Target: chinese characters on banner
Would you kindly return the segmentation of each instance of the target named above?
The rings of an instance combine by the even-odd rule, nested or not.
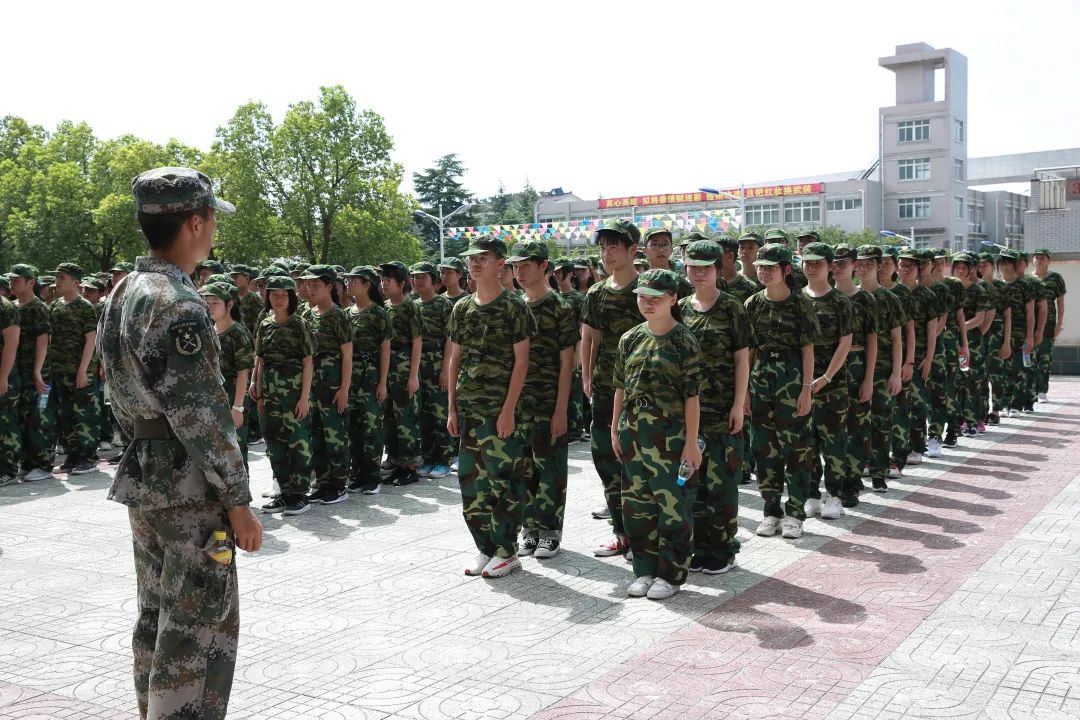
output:
[[[598,209],[623,208],[722,201],[729,199],[722,195],[698,191],[694,192],[609,198],[598,199]],[[824,183],[806,183],[801,184],[766,186],[762,187],[746,188],[746,200],[754,199],[777,198],[815,194],[823,192]],[[723,191],[728,195],[740,196],[740,188]]]

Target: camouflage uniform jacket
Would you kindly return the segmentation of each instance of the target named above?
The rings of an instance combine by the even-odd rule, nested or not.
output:
[[[22,306],[16,305],[20,330],[19,346],[16,357],[16,367],[20,370],[20,374],[24,380],[30,380],[35,360],[37,338],[43,334],[47,335],[51,333],[51,329],[48,306],[39,298],[35,297],[32,301]],[[43,375],[47,369],[43,366]]]
[[[726,420],[734,401],[735,389],[735,352],[750,347],[751,333],[745,309],[740,301],[731,295],[721,292],[710,309],[705,311],[696,310],[693,306],[693,297],[685,298],[679,304],[685,326],[692,332],[699,343],[702,355],[703,373],[700,390],[701,418],[708,418],[715,422]]]
[[[374,304],[361,311],[354,307],[346,313],[353,327],[353,352],[354,360],[361,361],[366,363],[373,362],[378,355],[383,342],[389,340],[392,334],[392,329],[389,315],[383,306]]]
[[[466,297],[471,294],[467,292],[463,292],[456,296],[451,297],[445,293],[441,295],[450,301],[451,305],[455,305]]]
[[[14,304],[9,300],[5,298],[0,298],[0,332],[8,328],[17,325],[19,320],[17,310]],[[2,352],[4,345],[4,340],[2,334],[0,334],[0,352]],[[13,363],[12,370],[16,369]]]
[[[703,376],[703,366],[700,347],[695,335],[679,322],[667,333],[661,336],[654,335],[644,322],[624,334],[620,339],[613,376],[614,389],[623,391],[623,407],[627,408],[636,403],[646,403],[648,407],[658,409],[671,418],[682,420],[686,400],[700,394]]]
[[[1051,335],[1057,321],[1057,298],[1066,293],[1066,285],[1064,279],[1059,273],[1051,271],[1043,278],[1034,277],[1041,282],[1043,297],[1047,302],[1047,310],[1045,332],[1047,336]]]
[[[80,295],[69,303],[60,298],[49,307],[49,320],[52,331],[47,361],[50,373],[54,376],[61,375],[75,375],[81,361],[86,334],[97,331],[98,319],[93,304]],[[87,370],[87,377],[91,379],[96,375],[98,368],[98,356],[95,352],[91,357]]]
[[[1014,282],[1005,284],[1004,292],[1008,305],[1011,310],[1011,333],[1010,338],[1014,341],[1023,341],[1027,338],[1026,323],[1026,302],[1031,301],[1037,301],[1039,297],[1039,290],[1035,285],[1018,277]]]
[[[907,320],[902,304],[895,294],[882,286],[871,292],[877,301],[878,319],[878,345],[875,372],[879,374],[889,374],[893,373],[891,330],[903,325]]]
[[[856,322],[854,309],[850,299],[841,291],[834,289],[822,296],[816,297],[809,295],[804,288],[803,292],[811,304],[817,317],[820,334],[814,348],[814,377],[822,377],[827,371],[841,339],[844,335],[854,334]]]
[[[780,301],[770,300],[763,289],[746,300],[745,306],[751,330],[751,347],[761,352],[799,353],[803,346],[817,344],[821,333],[816,314],[807,297],[800,291],[791,291],[789,297]]]
[[[978,312],[989,310],[993,307],[991,299],[987,294],[984,287],[978,282],[972,282],[968,287],[964,288],[961,298],[961,307],[964,311],[965,315],[965,320],[972,320]]]
[[[419,308],[413,300],[406,298],[402,303],[395,305],[389,300],[385,300],[384,306],[390,318],[393,332],[391,336],[391,351],[410,351],[412,346],[413,338],[423,335],[422,321]]]
[[[141,442],[152,443],[153,452],[126,452],[108,494],[110,500],[142,509],[214,502],[230,507],[251,502],[247,472],[240,452],[219,367],[219,343],[206,306],[186,274],[174,264],[153,257],[139,257],[134,272],[123,279],[112,291],[97,334],[97,349],[105,365],[114,416],[128,436],[134,436],[135,420],[164,418],[175,435],[175,440],[136,440],[136,450]],[[145,467],[139,463],[142,456],[148,461]]]
[[[249,292],[240,299],[239,303],[241,311],[243,323],[247,329],[250,336],[254,337],[256,327],[261,318],[261,315],[265,308],[264,303],[259,293],[254,292]]]
[[[353,342],[353,331],[352,326],[344,310],[336,305],[331,305],[325,313],[320,314],[315,307],[311,307],[306,316],[305,320],[315,340],[315,360],[329,359],[338,362],[342,356],[341,345]]]
[[[297,313],[292,314],[284,323],[278,323],[272,314],[264,318],[258,326],[255,341],[255,355],[263,359],[268,366],[294,366],[300,369],[305,358],[314,355],[316,350],[316,341],[306,321]]]
[[[636,296],[633,292],[637,285],[637,277],[625,287],[616,289],[611,286],[613,279],[609,277],[591,287],[586,295],[581,317],[581,323],[601,332],[601,336],[592,371],[592,393],[594,398],[609,399],[614,397],[613,375],[615,362],[618,354],[618,343],[624,333],[643,322],[644,318],[638,310]]]
[[[939,298],[930,288],[923,285],[917,285],[911,292],[913,303],[911,317],[914,321],[916,358],[916,363],[920,362],[925,356],[928,345],[927,323],[939,317],[942,312]]]
[[[740,303],[744,303],[752,295],[758,292],[762,289],[761,285],[741,274],[737,274],[735,278],[730,281],[720,280],[720,289],[725,292],[735,297]]]
[[[219,356],[219,363],[225,391],[231,405],[235,398],[237,374],[244,370],[251,370],[254,366],[254,350],[252,337],[243,323],[234,323],[228,330],[218,335],[218,340],[221,347],[221,352]]]
[[[446,336],[446,328],[452,310],[455,304],[443,295],[437,295],[428,302],[417,299],[415,303],[420,312],[422,331],[422,347],[425,352],[434,351],[442,352]]]
[[[536,332],[530,336],[529,366],[519,405],[524,415],[539,418],[550,418],[554,412],[557,400],[561,350],[574,347],[580,337],[575,313],[569,303],[556,291],[551,291],[538,301],[526,301],[536,324]]]
[[[878,317],[877,302],[872,293],[858,288],[853,295],[848,296],[853,308],[853,338],[852,343],[853,347],[865,347],[867,335],[878,334]]]
[[[571,290],[560,295],[571,307],[574,312],[575,324],[580,323],[585,299],[585,295],[577,290]]]

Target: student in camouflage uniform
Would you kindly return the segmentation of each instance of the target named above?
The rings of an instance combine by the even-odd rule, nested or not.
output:
[[[743,432],[749,373],[750,329],[742,302],[717,288],[717,280],[726,255],[732,254],[712,240],[696,240],[687,246],[683,259],[695,294],[681,300],[679,305],[682,321],[698,340],[703,367],[700,395],[700,434],[706,445],[696,481],[697,489],[693,504],[694,526],[694,553],[688,570],[722,575],[735,567],[740,545],[738,538],[738,488],[745,466]]]
[[[1035,298],[1035,321],[1032,351],[1032,365],[1031,372],[1024,373],[1025,387],[1025,397],[1031,397],[1031,403],[1019,409],[1025,413],[1033,413],[1037,394],[1037,386],[1038,364],[1037,349],[1042,343],[1045,335],[1048,304],[1043,286],[1039,279],[1027,273],[1029,254],[1023,251],[1017,251],[1016,271],[1019,278],[1030,286],[1030,292]]]
[[[763,290],[747,299],[745,306],[752,334],[750,392],[752,432],[751,445],[756,464],[760,493],[765,503],[763,520],[755,532],[763,537],[780,533],[786,538],[800,538],[805,517],[804,506],[814,457],[811,419],[814,346],[820,334],[816,316],[808,298],[800,292],[791,276],[792,251],[785,245],[771,242],[760,249],[755,264]],[[786,507],[780,503],[785,484],[789,493]]]
[[[52,383],[49,402],[55,415],[61,443],[67,457],[60,469],[74,475],[85,474],[96,470],[96,449],[98,444],[100,415],[96,401],[96,393],[99,380],[95,341],[97,329],[97,316],[93,305],[79,294],[84,269],[72,263],[61,263],[55,272],[58,298],[49,308],[51,333],[48,361]]]
[[[878,270],[881,264],[882,248],[874,245],[862,245],[858,250],[855,270],[863,290],[872,293],[876,301],[878,324],[877,354],[871,403],[871,421],[868,450],[868,466],[874,492],[886,492],[890,463],[892,418],[895,407],[895,397],[901,391],[902,357],[902,327],[906,319],[903,308],[894,294],[881,286],[878,281]]]
[[[1003,408],[1001,404],[1004,364],[1001,359],[1002,335],[1007,300],[1004,293],[1004,282],[995,277],[995,258],[993,254],[986,252],[978,254],[978,272],[980,282],[990,302],[990,309],[986,312],[982,329],[984,337],[984,352],[986,363],[987,390],[985,394],[981,418],[986,424],[995,425],[1000,423],[999,410]]]
[[[254,341],[243,322],[234,288],[223,283],[207,283],[200,288],[199,293],[207,305],[210,318],[214,323],[217,339],[221,349],[218,358],[225,392],[230,405],[230,411],[240,450],[246,466],[248,457],[247,434],[248,425],[245,415],[245,403],[251,372],[254,367]]]
[[[894,294],[900,302],[905,319],[901,329],[902,349],[901,391],[896,395],[890,439],[891,455],[889,470],[889,478],[901,478],[911,450],[911,413],[914,402],[912,390],[915,359],[914,301],[910,289],[898,280],[899,246],[883,246],[882,251],[882,260],[878,270],[879,284]]]
[[[830,274],[833,268],[834,254],[832,246],[819,242],[812,242],[802,247],[802,264],[808,283],[803,292],[810,301],[817,318],[820,334],[814,348],[814,366],[812,386],[812,422],[814,449],[813,465],[804,509],[808,517],[819,516],[823,519],[837,519],[844,514],[842,502],[848,450],[847,415],[851,401],[845,367],[852,343],[856,320],[854,307],[845,293],[830,286]],[[819,486],[823,475],[826,493],[823,498]]]
[[[196,258],[208,254],[216,221],[215,208],[228,212],[232,207],[214,199],[208,177],[188,169],[163,168],[142,174],[133,181],[139,222],[152,256],[138,258],[135,271],[115,288],[107,302],[98,339],[118,423],[133,440],[120,464],[107,497],[128,506],[134,548],[139,614],[132,640],[135,686],[140,714],[143,718],[194,717],[215,720],[226,716],[235,663],[239,622],[239,599],[235,557],[222,562],[207,555],[217,546],[212,533],[224,530],[226,546],[253,552],[261,547],[261,527],[249,509],[248,479],[219,377],[217,343],[206,309],[189,280]]]
[[[1051,255],[1048,249],[1043,248],[1034,251],[1035,277],[1042,284],[1043,298],[1047,304],[1046,318],[1042,341],[1036,349],[1036,389],[1039,402],[1046,402],[1049,382],[1052,355],[1055,341],[1062,329],[1064,321],[1066,285],[1064,279],[1059,273],[1050,270]]]
[[[308,502],[329,505],[345,501],[348,496],[346,487],[350,477],[349,469],[351,458],[348,429],[350,424],[348,417],[350,390],[352,380],[353,332],[349,318],[339,304],[336,285],[337,272],[328,264],[309,265],[299,279],[305,286],[310,305],[304,318],[315,340],[311,389],[311,445],[316,487],[307,497]]]
[[[459,257],[449,257],[443,259],[438,266],[439,279],[444,288],[443,295],[455,305],[469,293],[465,289],[467,274],[467,269],[464,262]]]
[[[909,248],[902,251],[899,256],[899,272],[901,280],[912,296],[909,314],[913,322],[914,334],[914,367],[910,389],[910,427],[909,436],[910,448],[907,458],[907,464],[922,464],[923,454],[927,452],[926,435],[928,410],[926,382],[931,372],[937,337],[937,322],[940,312],[938,297],[926,285],[920,284],[920,279],[930,280],[932,257],[919,250]]]
[[[15,362],[19,344],[20,331],[18,313],[14,303],[6,298],[0,298],[0,487],[15,483],[19,468],[21,437],[18,421],[18,405],[20,393],[19,376]]]
[[[51,275],[43,275],[38,277],[39,297],[45,305],[51,304],[55,297],[55,278]]]
[[[39,407],[40,395],[50,392],[47,380],[46,362],[50,329],[48,308],[37,295],[37,268],[24,264],[17,264],[11,267],[8,277],[11,285],[20,330],[16,360],[19,393],[17,415],[20,432],[20,457],[21,473],[27,482],[52,478],[54,445],[54,416],[47,406],[44,410]]]
[[[568,439],[570,382],[576,346],[580,338],[576,312],[560,293],[553,291],[548,282],[549,269],[547,244],[539,241],[527,241],[514,246],[512,256],[508,258],[535,322],[536,331],[529,339],[529,365],[519,404],[521,433],[526,442],[526,471],[521,543],[519,547],[519,556],[533,555],[541,559],[554,557],[559,550],[565,512],[568,471]]]
[[[418,297],[416,303],[420,311],[422,326],[419,415],[422,464],[418,471],[419,477],[442,478],[450,473],[449,463],[453,453],[447,429],[447,391],[449,379],[444,367],[449,345],[446,335],[446,328],[454,303],[444,295],[435,295],[435,283],[439,278],[439,271],[433,263],[423,262],[411,266],[410,273]]]
[[[347,314],[353,328],[353,379],[351,384],[352,402],[349,433],[352,456],[350,491],[358,491],[366,495],[378,494],[381,487],[380,465],[383,449],[383,413],[380,407],[388,395],[388,377],[390,362],[390,341],[393,331],[379,286],[380,280],[378,269],[368,266],[355,266],[346,276],[348,290],[354,302]]]
[[[422,353],[422,320],[419,307],[409,299],[406,293],[409,270],[402,262],[393,262],[380,265],[382,293],[386,299],[385,304],[393,330],[391,338],[391,361],[388,379],[388,396],[384,406],[384,430],[386,442],[387,463],[392,470],[389,479],[392,484],[402,486],[417,482],[419,478],[416,471],[420,448],[419,408],[420,368]]]
[[[1034,367],[1025,367],[1022,357],[1024,353],[1030,354],[1034,347],[1034,335],[1036,319],[1037,288],[1020,277],[1017,270],[1017,252],[1003,249],[998,255],[997,266],[1005,283],[1004,293],[1008,306],[1005,312],[1001,357],[1004,363],[1002,396],[1007,417],[1016,417],[1023,408],[1033,404],[1034,399],[1029,391],[1032,386],[1028,376],[1034,374]]]
[[[645,231],[642,237],[645,255],[648,261],[646,269],[665,269],[674,271],[678,280],[678,297],[682,298],[691,295],[693,290],[686,277],[676,272],[676,268],[671,258],[673,250],[673,237],[670,229],[663,227],[654,227]]]
[[[105,403],[105,395],[104,370],[98,361],[92,413],[94,418],[93,426],[96,427],[95,450],[100,449],[111,450],[112,427]],[[99,321],[104,307],[103,301],[107,295],[108,287],[108,280],[104,273],[100,273],[95,277],[84,277],[80,284],[80,290],[82,297],[86,299],[94,309],[95,316]]]
[[[454,306],[447,334],[450,340],[449,375],[454,379],[449,392],[448,431],[459,439],[459,474],[464,518],[479,553],[464,573],[471,576],[502,577],[520,568],[517,539],[521,528],[526,470],[526,441],[517,422],[517,407],[529,364],[529,338],[537,333],[535,322],[524,299],[517,292],[506,290],[500,281],[507,251],[502,240],[484,235],[473,240],[463,256],[468,259],[470,277],[475,278],[477,291]]]
[[[928,457],[940,457],[940,447],[956,447],[959,430],[956,396],[956,376],[959,371],[960,344],[957,316],[960,312],[960,296],[962,287],[944,277],[946,254],[942,249],[933,249],[931,290],[938,296],[942,312],[937,325],[938,339],[931,376],[928,382],[931,409],[929,426]]]
[[[280,494],[261,507],[263,512],[296,515],[306,512],[310,507],[307,498],[312,472],[311,424],[309,417],[315,343],[311,330],[299,313],[299,301],[294,280],[287,276],[271,276],[267,282],[268,296],[266,308],[271,312],[258,324],[255,341],[255,396],[262,419],[266,451]]]
[[[583,391],[581,364],[579,348],[580,344],[580,331],[579,341],[574,350],[574,359],[570,390],[569,429],[568,433],[569,441],[573,442],[587,438],[590,423],[586,400]],[[574,266],[573,261],[567,257],[561,257],[554,261],[554,275],[559,293],[573,310],[575,326],[580,327],[580,321],[585,295],[573,288]]]
[[[625,469],[622,493],[622,516],[631,547],[635,579],[627,589],[628,596],[662,600],[674,595],[686,579],[693,550],[693,503],[697,489],[692,477],[680,486],[677,480],[681,460],[694,472],[702,465],[702,453],[698,445],[700,414],[699,392],[704,378],[700,347],[693,333],[681,324],[678,303],[678,276],[670,270],[650,269],[638,277],[634,292],[638,297],[638,308],[647,321],[627,331],[619,340],[613,376],[615,390],[611,442]]]
[[[581,351],[584,395],[591,400],[592,422],[590,433],[593,464],[604,487],[606,511],[592,512],[595,518],[610,518],[614,533],[613,539],[592,551],[598,556],[612,556],[626,553],[630,549],[623,522],[621,493],[624,482],[624,471],[611,444],[613,403],[615,391],[612,380],[619,339],[626,331],[644,321],[637,304],[635,292],[637,274],[632,262],[640,236],[637,226],[624,220],[605,221],[596,234],[596,243],[601,249],[603,262],[610,276],[589,288],[581,315]]]
[[[238,291],[239,303],[239,310],[242,317],[242,322],[253,336],[258,317],[264,307],[264,303],[258,292],[252,288],[252,283],[258,275],[257,271],[248,265],[236,264],[231,269],[229,275],[233,281]]]
[[[738,239],[738,254],[741,265],[741,274],[761,289],[754,264],[760,249],[764,244],[763,238],[759,233],[751,231],[741,233]]]
[[[744,303],[752,295],[762,289],[758,282],[738,272],[736,264],[736,257],[739,252],[741,242],[729,237],[721,237],[716,240],[724,252],[722,263],[718,270],[719,274],[720,289],[736,298],[740,303]]]
[[[979,421],[985,390],[985,365],[983,336],[981,330],[986,313],[991,307],[989,298],[975,276],[976,268],[975,258],[966,253],[959,253],[952,257],[952,276],[963,288],[960,308],[963,315],[964,331],[967,337],[968,352],[966,356],[966,368],[962,367],[958,377],[958,398],[957,403],[961,413],[961,429],[966,436],[975,436],[978,432]]]
[[[845,244],[834,246],[833,278],[836,288],[845,294],[852,303],[853,317],[852,346],[847,357],[845,381],[847,385],[849,404],[846,424],[848,443],[843,470],[843,480],[840,498],[842,507],[848,508],[857,506],[863,489],[862,472],[869,459],[869,439],[871,428],[871,405],[878,352],[878,334],[877,302],[871,293],[853,284],[853,276],[857,254],[855,249]]]

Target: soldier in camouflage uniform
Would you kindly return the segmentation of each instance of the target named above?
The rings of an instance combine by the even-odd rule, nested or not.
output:
[[[959,430],[956,396],[956,375],[959,371],[960,340],[957,317],[961,311],[959,306],[962,287],[944,277],[945,253],[942,249],[933,249],[933,256],[931,288],[938,297],[943,312],[938,321],[938,339],[928,390],[931,406],[928,444],[930,457],[940,457],[940,447],[956,447]]]
[[[573,442],[587,438],[589,426],[589,418],[584,397],[579,347],[575,345],[573,369],[571,377],[569,408],[569,428],[568,433],[569,441]],[[554,261],[554,275],[559,293],[573,310],[575,326],[580,328],[580,321],[585,295],[573,288],[574,261],[567,257],[560,257]]]
[[[1004,364],[1001,358],[1002,334],[1007,301],[1003,292],[1004,282],[995,277],[995,258],[993,254],[985,252],[978,255],[978,273],[981,283],[990,303],[990,308],[986,313],[982,329],[984,337],[984,352],[986,363],[987,390],[985,394],[981,417],[986,424],[995,425],[1001,421],[998,412],[1001,408],[1001,390],[1004,382],[1003,377]]]
[[[1030,286],[1030,292],[1035,298],[1035,322],[1033,338],[1031,372],[1024,373],[1025,387],[1025,396],[1031,399],[1030,403],[1019,409],[1025,413],[1033,413],[1038,391],[1037,386],[1038,364],[1037,349],[1042,343],[1045,335],[1048,304],[1045,291],[1040,280],[1026,272],[1028,266],[1029,254],[1023,251],[1017,251],[1016,271],[1019,278]]]
[[[1023,361],[1023,354],[1033,352],[1036,317],[1036,306],[1039,290],[1034,284],[1026,282],[1019,274],[1017,268],[1018,252],[1003,249],[998,256],[997,265],[1005,283],[1004,293],[1008,306],[1005,312],[1003,331],[1003,343],[1001,355],[1004,365],[1002,395],[1004,399],[1004,406],[1009,417],[1016,417],[1023,408],[1033,404],[1034,398],[1029,391],[1033,386],[1029,379],[1034,373],[1034,367],[1026,367]]]
[[[609,277],[591,287],[586,295],[581,317],[582,329],[581,351],[584,395],[591,400],[592,421],[590,433],[593,464],[604,487],[606,512],[592,512],[596,518],[610,517],[614,533],[614,539],[594,550],[594,556],[609,556],[624,554],[629,550],[629,542],[623,525],[621,492],[624,484],[624,473],[611,444],[612,417],[615,389],[611,382],[619,339],[627,330],[645,321],[638,309],[635,292],[637,274],[632,262],[640,236],[638,228],[629,221],[611,220],[604,223],[596,233],[596,243],[601,249],[604,264],[609,272]]]
[[[298,311],[299,301],[294,280],[287,276],[272,276],[267,281],[269,314],[258,324],[255,340],[255,396],[262,418],[266,451],[280,494],[261,507],[263,512],[296,515],[306,512],[310,507],[307,498],[312,472],[311,424],[309,415],[311,390],[314,368],[313,358],[316,348],[311,330]]]
[[[201,287],[211,275],[218,274],[225,274],[226,270],[223,264],[215,260],[207,259],[196,264],[193,281],[197,287]]]
[[[39,297],[45,305],[51,304],[55,296],[55,278],[51,275],[42,275],[38,277]]]
[[[454,257],[443,258],[438,267],[439,279],[444,288],[443,294],[454,306],[469,293],[465,290],[467,271],[465,264],[460,258]]]
[[[349,435],[352,455],[350,491],[357,491],[367,495],[378,494],[381,486],[380,464],[383,450],[383,415],[381,407],[387,396],[390,359],[390,342],[393,332],[389,315],[383,304],[384,300],[379,287],[380,277],[377,269],[369,266],[355,266],[346,276],[348,290],[354,302],[347,314],[353,328],[353,380],[351,384],[352,398]]]
[[[96,453],[100,432],[100,413],[96,400],[98,382],[98,359],[94,348],[97,329],[97,316],[93,305],[78,293],[84,272],[82,268],[72,263],[61,263],[55,272],[59,298],[49,307],[51,334],[48,361],[52,385],[49,402],[55,415],[60,442],[66,454],[66,459],[60,470],[76,475],[96,471]]]
[[[926,382],[931,372],[937,337],[937,320],[941,313],[938,298],[928,286],[920,283],[920,279],[930,280],[932,257],[917,249],[906,249],[899,254],[899,271],[902,282],[911,293],[911,305],[909,312],[914,327],[914,366],[910,388],[909,433],[910,449],[907,458],[907,464],[921,464],[923,459],[922,455],[927,452],[926,436],[928,408]]]
[[[1049,382],[1052,355],[1055,342],[1063,327],[1064,319],[1066,285],[1064,279],[1059,273],[1050,270],[1051,253],[1048,249],[1042,248],[1034,251],[1035,277],[1042,284],[1043,298],[1047,302],[1046,318],[1042,341],[1036,348],[1036,389],[1039,402],[1046,402]]]
[[[981,330],[986,313],[991,307],[990,299],[976,277],[976,260],[968,253],[959,253],[952,257],[953,277],[963,288],[960,309],[963,314],[964,330],[967,336],[968,352],[966,356],[967,368],[962,367],[958,377],[958,397],[957,404],[961,413],[961,428],[966,436],[975,436],[979,430],[979,422],[985,389],[985,364],[983,335]]]
[[[519,404],[521,432],[526,442],[526,470],[521,543],[518,555],[533,555],[540,559],[554,557],[559,550],[565,512],[568,471],[568,435],[570,382],[576,346],[580,338],[576,312],[559,292],[553,291],[548,282],[549,269],[547,244],[539,241],[529,241],[516,244],[507,262],[512,264],[516,280],[523,289],[536,329],[529,342],[529,365]]]
[[[238,290],[239,302],[239,308],[243,323],[253,337],[258,317],[263,308],[264,303],[258,292],[254,292],[251,285],[259,273],[250,266],[243,264],[232,265],[229,275]]]
[[[142,174],[133,181],[138,218],[152,256],[138,258],[135,271],[114,289],[106,305],[97,342],[112,393],[114,415],[132,442],[116,472],[108,498],[128,506],[134,546],[139,615],[132,640],[135,686],[141,717],[153,719],[187,717],[225,718],[233,678],[239,625],[239,598],[233,546],[252,552],[261,546],[261,527],[250,511],[248,480],[219,376],[218,344],[207,313],[189,278],[198,255],[208,253],[216,222],[215,209],[230,211],[232,207],[214,198],[208,177],[189,169],[163,168]],[[220,548],[228,553],[217,560],[208,554]],[[224,531],[225,541],[215,541],[214,531]]]
[[[43,300],[36,295],[36,279],[37,269],[30,265],[19,264],[12,266],[9,276],[20,326],[19,344],[16,356],[16,366],[19,377],[18,423],[21,429],[20,465],[26,482],[52,478],[55,437],[55,415],[48,403],[42,409],[40,399],[42,394],[51,394],[46,363],[50,334],[49,311]]]
[[[230,412],[240,450],[246,465],[248,457],[247,434],[248,427],[245,415],[245,403],[251,372],[254,367],[254,341],[242,322],[235,289],[223,283],[205,283],[198,292],[207,305],[210,318],[214,323],[218,342],[221,349],[218,357],[224,389],[230,405]]]
[[[388,397],[384,405],[384,426],[387,460],[392,470],[390,481],[395,485],[408,485],[418,481],[417,460],[421,452],[419,419],[420,383],[419,375],[422,353],[422,319],[420,309],[405,293],[409,276],[408,268],[401,261],[379,265],[382,277],[381,287],[393,330],[391,338],[391,361],[388,382]]]
[[[19,377],[15,362],[19,344],[19,323],[18,312],[13,302],[6,298],[0,298],[0,487],[14,483],[19,469],[21,435],[18,423]]]
[[[672,597],[686,579],[693,550],[693,504],[697,486],[691,480],[678,484],[680,461],[687,463],[693,473],[702,463],[702,454],[698,444],[700,413],[699,396],[703,373],[700,347],[693,333],[678,321],[682,318],[677,305],[678,277],[672,270],[652,269],[639,276],[634,292],[646,322],[631,329],[620,338],[614,369],[614,411],[611,441],[625,469],[622,493],[623,519],[632,550],[635,579],[627,590],[628,596],[658,600]]]
[[[737,240],[727,237],[721,237],[717,240],[723,251],[723,261],[718,271],[720,276],[720,289],[736,298],[740,303],[744,303],[749,297],[762,289],[760,283],[738,272],[736,265],[736,257],[739,251],[740,244]]]
[[[809,299],[817,318],[820,334],[814,348],[813,394],[812,421],[814,448],[814,457],[807,498],[804,508],[807,517],[819,516],[823,519],[837,519],[844,514],[842,502],[848,450],[847,415],[851,401],[845,368],[856,327],[855,308],[845,293],[830,286],[830,273],[833,267],[834,255],[832,246],[819,242],[811,242],[802,248],[803,269],[808,282],[802,293]],[[822,497],[819,486],[823,475],[827,495]]]
[[[447,389],[449,378],[444,372],[444,360],[448,352],[446,328],[454,303],[445,296],[435,294],[435,283],[439,278],[439,271],[433,263],[421,262],[410,267],[410,274],[418,296],[415,302],[419,309],[422,323],[419,416],[422,464],[418,471],[419,477],[442,478],[450,473],[449,463],[453,453],[447,429]]]
[[[464,518],[479,553],[465,572],[469,576],[502,577],[520,568],[517,538],[521,528],[526,476],[526,441],[517,422],[517,407],[528,369],[530,337],[536,334],[536,324],[524,299],[516,292],[506,290],[500,281],[506,256],[506,245],[497,238],[482,236],[473,240],[463,256],[467,258],[470,276],[476,280],[476,292],[455,305],[447,331],[450,342],[449,375],[453,379],[449,392],[448,429],[451,435],[459,438],[459,474]]]
[[[805,514],[804,506],[814,457],[811,418],[811,394],[814,364],[814,345],[821,335],[816,316],[808,298],[800,292],[790,274],[792,255],[787,245],[771,243],[762,247],[755,262],[763,289],[747,300],[745,304],[752,335],[750,389],[752,432],[751,445],[756,464],[760,492],[765,504],[763,521],[755,531],[762,536],[773,536],[780,532],[785,538],[800,538]],[[786,483],[788,492],[786,507],[781,505],[781,496]]]
[[[678,279],[678,295],[680,299],[689,296],[694,291],[686,277],[678,272],[672,259],[673,243],[673,237],[670,229],[663,227],[653,227],[645,231],[642,238],[648,263],[645,269],[665,269],[673,271]]]
[[[348,408],[352,378],[353,336],[352,326],[345,312],[339,305],[336,286],[337,272],[329,265],[319,264],[309,266],[299,278],[306,287],[310,304],[305,319],[315,340],[311,394],[311,445],[316,487],[308,496],[308,502],[329,505],[346,500],[350,461]]]
[[[706,444],[696,482],[697,490],[693,505],[694,523],[694,551],[689,570],[721,575],[735,567],[735,555],[739,552],[738,527],[738,488],[745,466],[743,431],[749,374],[750,329],[742,302],[717,288],[717,278],[729,252],[712,240],[696,240],[687,246],[683,259],[695,294],[679,302],[682,321],[698,340],[704,370],[700,390],[700,435]]]
[[[901,391],[896,395],[890,439],[891,456],[888,474],[890,478],[901,478],[912,448],[911,439],[911,415],[914,398],[913,382],[915,358],[914,300],[910,289],[898,280],[899,255],[900,249],[896,246],[883,246],[882,251],[882,260],[878,270],[879,284],[897,297],[903,310],[904,322],[901,328],[902,350]]]

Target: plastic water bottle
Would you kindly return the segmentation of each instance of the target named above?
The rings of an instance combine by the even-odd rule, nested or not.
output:
[[[213,539],[211,547],[207,552],[212,559],[219,563],[226,565],[231,563],[233,556],[233,551],[232,547],[228,542],[227,534],[225,530],[215,530],[213,533]]]
[[[684,486],[697,469],[697,467],[690,465],[686,460],[682,460],[678,471],[677,482],[677,486]],[[703,453],[705,449],[706,445],[705,441],[699,437],[697,443],[699,451]]]
[[[961,371],[966,372],[970,371],[969,356],[965,353],[961,353],[959,357],[959,367]]]
[[[1023,365],[1025,368],[1029,368],[1033,367],[1033,361],[1031,353],[1025,348],[1023,351],[1022,356]]]
[[[51,390],[51,385],[46,385],[44,392],[39,394],[38,403],[38,409],[42,411],[47,408],[49,398]]]

